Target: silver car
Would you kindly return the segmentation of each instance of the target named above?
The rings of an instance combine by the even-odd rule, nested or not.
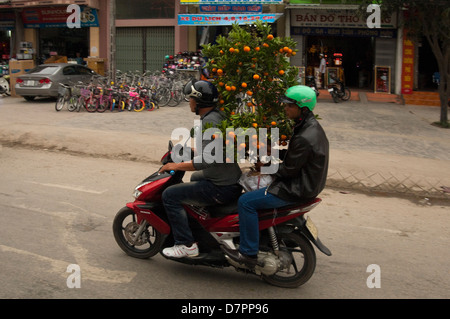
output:
[[[70,85],[78,84],[78,82],[89,83],[94,76],[99,76],[96,72],[91,69],[81,65],[66,63],[52,63],[50,64],[42,64],[31,70],[25,74],[19,76],[16,81],[15,88],[16,94],[22,96],[27,100],[32,100],[36,97],[57,97],[58,95],[59,83]]]

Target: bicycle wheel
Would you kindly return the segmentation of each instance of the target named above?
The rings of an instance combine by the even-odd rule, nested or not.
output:
[[[153,102],[147,102],[148,107],[148,111],[153,111],[155,108],[155,103]]]
[[[80,111],[83,106],[85,106],[86,102],[86,98],[82,96],[80,96],[77,100],[75,105],[75,109],[78,113]]]
[[[98,112],[102,113],[105,112],[109,107],[109,99],[105,98],[103,98],[98,101],[97,113]]]
[[[125,106],[128,111],[132,111],[134,107],[133,106],[133,102],[131,100],[127,100],[125,103]]]
[[[140,99],[136,99],[138,100],[133,101],[133,108],[135,112],[139,112],[143,110],[145,108],[145,104],[144,100]]]
[[[76,108],[76,106],[78,98],[75,96],[71,96],[69,99],[68,104],[67,102],[67,107],[68,111],[73,112]]]
[[[57,100],[55,106],[55,110],[58,111],[62,110],[62,109],[64,106],[66,102],[65,97],[62,95],[60,95]]]
[[[98,107],[98,99],[95,97],[91,97],[86,100],[86,102],[85,107],[87,111],[91,113],[96,112],[96,111]]]
[[[172,91],[171,94],[171,99],[169,101],[168,106],[173,107],[178,106],[182,99],[182,96],[179,91]]]
[[[125,101],[121,100],[118,107],[120,112],[124,111],[126,106]]]
[[[158,90],[156,94],[156,98],[159,106],[164,106],[168,104],[171,98],[171,94],[169,89],[167,88],[162,88]]]

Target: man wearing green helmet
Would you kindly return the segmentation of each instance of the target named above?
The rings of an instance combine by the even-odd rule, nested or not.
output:
[[[285,104],[286,115],[296,123],[292,135],[289,140],[289,146],[283,157],[280,151],[280,157],[284,160],[280,163],[277,173],[273,174],[274,180],[268,187],[243,194],[239,199],[238,205],[239,211],[240,235],[240,243],[239,250],[232,250],[226,247],[222,247],[225,253],[232,259],[253,268],[257,263],[257,256],[259,249],[259,226],[257,209],[277,208],[308,200],[317,196],[325,186],[327,176],[329,156],[329,144],[325,133],[312,111],[316,104],[316,95],[314,90],[307,86],[297,85],[288,89],[280,102]]]

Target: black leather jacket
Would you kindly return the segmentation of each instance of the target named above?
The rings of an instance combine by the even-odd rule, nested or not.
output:
[[[280,163],[277,173],[273,174],[275,178],[266,191],[288,201],[297,202],[316,197],[322,191],[325,186],[328,171],[329,153],[329,142],[323,129],[312,112],[309,112],[303,120],[298,121],[295,127],[282,163]]]

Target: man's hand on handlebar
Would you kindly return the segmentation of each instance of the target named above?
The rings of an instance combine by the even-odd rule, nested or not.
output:
[[[168,163],[162,166],[159,171],[160,174],[166,171],[168,172],[173,171],[195,171],[195,169],[192,162],[182,162],[180,163]]]

